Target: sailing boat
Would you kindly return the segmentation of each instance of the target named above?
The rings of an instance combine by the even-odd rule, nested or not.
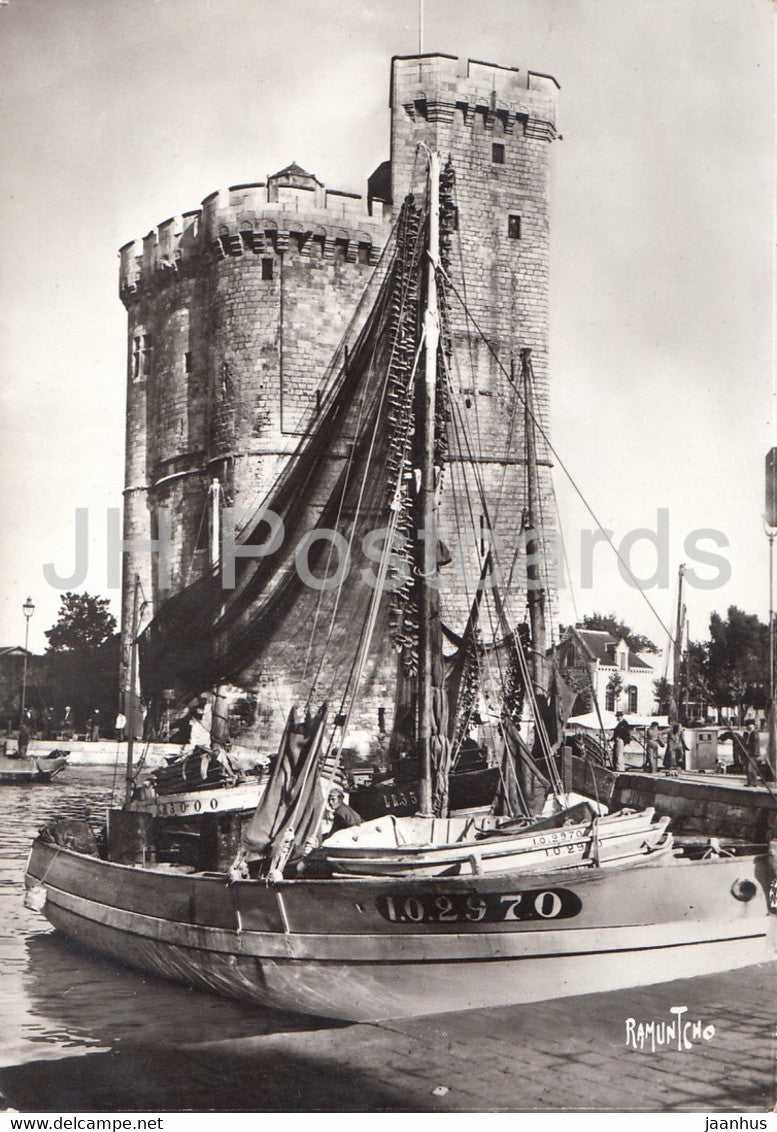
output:
[[[26,872],[28,899],[56,927],[83,944],[139,968],[280,1010],[352,1020],[371,1020],[534,1001],[731,969],[774,958],[777,941],[777,852],[694,860],[675,855],[664,826],[647,813],[506,831],[514,843],[507,857],[488,849],[490,828],[452,825],[447,815],[449,764],[473,714],[473,697],[461,672],[475,648],[472,616],[457,678],[445,680],[440,603],[437,513],[442,485],[445,351],[437,303],[439,161],[431,154],[427,215],[411,201],[404,208],[394,255],[357,350],[333,391],[318,426],[271,495],[274,508],[297,531],[314,512],[323,525],[347,518],[351,532],[389,513],[388,529],[374,587],[347,608],[349,633],[338,630],[334,616],[311,665],[307,711],[290,711],[276,766],[231,868],[216,870],[203,851],[193,865],[159,860],[148,815],[110,810],[105,852],[86,822],[53,822],[34,840]],[[421,766],[421,818],[381,818],[404,835],[407,821],[423,823],[417,848],[425,866],[406,875],[317,876],[306,870],[317,844],[325,802],[318,773],[343,743],[369,666],[386,662],[385,634],[400,645],[396,732],[414,723],[412,742]],[[171,664],[185,692],[227,681],[258,651],[266,655],[280,635],[279,664],[307,607],[314,625],[324,603],[294,580],[294,550],[282,546],[244,568],[232,597],[224,602],[215,574],[171,601],[146,640],[145,690],[169,686]],[[541,761],[521,741],[510,748],[535,785],[554,770],[541,701],[500,595],[494,592],[504,648],[520,667],[523,693],[532,703]],[[336,712],[312,705],[331,645],[343,690]],[[321,466],[324,437],[350,434],[349,455],[340,471]],[[413,567],[387,601],[385,581],[399,558]],[[426,274],[424,332],[416,315],[417,277]],[[509,701],[498,715],[504,738],[517,738]],[[378,457],[392,470],[388,493],[372,462]],[[438,859],[452,843],[474,860]],[[328,612],[341,610],[342,591],[330,592]],[[394,430],[381,429],[391,406]],[[386,381],[375,380],[377,364],[385,369]],[[621,851],[631,832],[638,842]],[[351,664],[337,666],[347,650]]]
[[[217,687],[201,711],[191,718],[191,735],[188,748],[165,766],[154,770],[145,780],[139,781],[139,771],[133,767],[132,739],[127,752],[127,789],[129,793],[128,810],[146,813],[182,827],[196,826],[202,815],[225,814],[250,815],[256,808],[269,778],[269,758],[254,754],[247,765],[237,763],[231,750],[224,688]],[[208,493],[210,565],[213,571],[219,570],[223,492],[220,480],[213,478]],[[136,658],[138,627],[136,623],[132,636],[133,658]],[[133,696],[128,692],[128,704]]]

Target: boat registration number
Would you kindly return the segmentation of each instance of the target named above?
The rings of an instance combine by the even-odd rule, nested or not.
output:
[[[514,921],[532,921],[565,919],[577,916],[583,906],[580,898],[570,890],[555,888],[528,890],[518,893],[458,894],[444,894],[419,896],[398,894],[381,896],[376,901],[377,910],[387,921],[402,923],[490,923]]]

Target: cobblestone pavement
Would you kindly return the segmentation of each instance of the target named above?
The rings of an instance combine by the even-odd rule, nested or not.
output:
[[[120,1048],[73,1058],[15,1066],[0,1072],[0,1086],[12,1106],[23,1111],[439,1111],[766,1111],[775,1105],[775,1024],[777,1020],[777,962],[734,972],[642,988],[520,1006],[374,1024],[323,1025],[295,1032],[279,1023],[276,1032],[187,1042],[184,1017],[178,1048],[126,1040]],[[715,1026],[714,1037],[694,1041],[691,1048],[633,1049],[627,1045],[627,1022],[672,1021],[671,1008],[685,1006],[685,1019]]]

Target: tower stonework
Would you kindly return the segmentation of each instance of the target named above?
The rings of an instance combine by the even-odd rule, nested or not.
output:
[[[134,573],[139,574],[150,614],[166,597],[202,575],[209,568],[208,489],[214,477],[221,483],[225,500],[237,508],[257,505],[298,444],[323,390],[322,381],[381,254],[385,230],[380,206],[370,215],[361,196],[326,189],[315,177],[293,164],[261,183],[240,185],[207,196],[201,208],[163,222],[141,241],[130,242],[120,250],[120,294],[128,312],[128,358],[124,537],[126,544],[122,614],[124,688],[126,684]],[[165,579],[143,544],[159,538],[162,524],[169,523],[169,578]]]
[[[541,428],[538,438],[540,512],[534,524],[552,532],[557,527],[547,447],[542,433],[548,434],[549,236],[549,143],[555,138],[557,80],[547,75],[442,55],[394,58],[391,87],[391,193],[395,209],[409,192],[422,192],[425,166],[419,145],[436,151],[453,165],[458,226],[449,271],[455,290],[449,306],[453,348],[452,387],[459,404],[453,414],[469,437],[479,463],[488,512],[481,524],[492,522],[501,549],[504,567],[509,569],[527,508],[525,425],[523,405],[507,375],[521,388],[521,349],[531,349],[534,384],[531,407]],[[450,587],[449,616],[460,617],[479,570],[472,546],[465,558],[469,583],[465,591],[454,583]],[[443,536],[461,526],[450,507],[442,507]],[[525,620],[525,606],[512,602],[510,612],[514,620]],[[548,562],[557,550],[550,535],[544,542]],[[550,600],[554,598],[553,577],[549,577]]]
[[[508,550],[518,541],[527,502],[524,411],[493,354],[520,380],[520,349],[532,348],[537,418],[548,429],[548,150],[555,133],[555,79],[540,74],[439,55],[394,58],[391,77],[391,157],[369,179],[367,197],[330,190],[295,163],[262,181],[210,194],[199,209],[172,218],[120,251],[120,294],[128,313],[127,417],[124,534],[126,543],[122,616],[123,688],[126,684],[134,573],[138,573],[152,613],[165,598],[208,570],[208,490],[216,477],[227,502],[237,507],[254,507],[270,488],[312,420],[352,319],[356,328],[369,307],[369,285],[405,195],[422,191],[425,172],[419,142],[437,150],[455,169],[458,224],[450,269],[452,283],[467,305],[468,315],[454,296],[449,304],[455,363],[451,374],[456,413],[474,442],[491,521]],[[142,542],[157,538],[167,515],[170,523],[169,580],[163,581]],[[547,450],[538,436],[544,526],[555,527]],[[393,708],[384,684],[365,705],[361,727]],[[451,584],[447,613],[453,623],[466,612],[470,587]],[[454,538],[460,522],[448,505],[442,516],[444,538]],[[281,707],[276,703],[269,733],[281,729]],[[466,549],[470,573],[477,575],[474,545]],[[515,620],[525,619],[523,607],[509,610]]]

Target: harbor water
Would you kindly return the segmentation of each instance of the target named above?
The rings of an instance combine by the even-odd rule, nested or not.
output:
[[[367,1025],[346,1025],[266,1011],[156,979],[90,955],[64,940],[41,916],[23,905],[23,874],[30,843],[38,828],[53,816],[89,816],[97,825],[111,799],[119,800],[123,782],[111,768],[69,768],[50,786],[4,787],[0,867],[0,1104],[22,1112],[437,1111],[616,1110],[688,1111],[715,1108],[763,1111],[774,1103],[774,1033],[777,1016],[777,964],[658,986],[521,1006]],[[671,1019],[678,1006],[716,1032],[688,1049],[638,1047],[633,1040],[639,1019]],[[618,1062],[618,1082],[614,1086],[612,1068]]]

